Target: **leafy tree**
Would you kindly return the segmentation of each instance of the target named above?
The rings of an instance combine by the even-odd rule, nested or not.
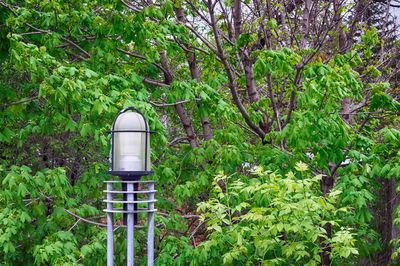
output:
[[[105,265],[105,251],[102,206],[102,182],[110,177],[106,175],[109,140],[106,134],[116,113],[123,108],[134,105],[149,118],[150,128],[158,132],[152,139],[154,170],[159,190],[156,264],[198,265],[207,264],[324,265],[355,264],[367,260],[371,263],[382,262],[378,251],[386,248],[393,237],[379,233],[382,216],[379,210],[380,200],[388,198],[381,186],[391,181],[392,195],[399,176],[399,107],[396,82],[398,67],[393,60],[397,47],[391,34],[392,22],[376,25],[376,19],[368,19],[372,1],[218,1],[213,0],[199,1],[25,1],[0,1],[0,62],[3,71],[0,75],[0,142],[1,148],[0,263],[15,265]],[[124,263],[125,246],[124,242],[116,244],[117,263]],[[398,241],[393,239],[393,264],[398,253]],[[383,216],[391,224],[393,205]],[[143,243],[145,234],[139,230],[136,241]],[[124,239],[124,230],[117,229],[115,237]]]

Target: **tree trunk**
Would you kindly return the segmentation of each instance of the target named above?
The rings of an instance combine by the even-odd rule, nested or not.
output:
[[[184,48],[185,46],[185,51],[186,57],[188,62],[191,75],[191,77],[199,82],[200,82],[200,71],[197,64],[195,52],[191,50],[191,48],[187,43],[183,43]],[[203,135],[205,140],[208,140],[212,138],[212,128],[211,128],[208,116],[202,115],[201,118],[201,122],[203,130]],[[186,23],[186,19],[183,8],[175,8],[174,10],[178,21],[182,23]],[[201,102],[198,106],[199,107],[201,106]]]
[[[175,105],[175,108],[179,117],[184,128],[190,144],[192,148],[197,147],[197,142],[195,134],[193,128],[191,120],[184,109],[182,104],[179,104]]]
[[[321,260],[321,265],[322,265],[326,266],[331,265],[331,261],[330,257],[331,249],[330,245],[329,245],[324,242],[326,240],[323,238],[319,238],[320,246],[322,250],[320,254]],[[321,180],[320,183],[320,188],[324,195],[325,195],[331,191],[334,186],[334,180],[333,176],[324,175]],[[324,226],[324,228],[327,233],[327,237],[329,240],[332,236],[332,225],[328,223]]]
[[[175,105],[175,109],[185,130],[187,136],[189,140],[189,142],[192,148],[197,147],[198,145],[195,133],[192,124],[191,120],[187,114],[184,108],[182,103],[179,103]],[[169,85],[173,82],[173,77],[170,71],[169,65],[167,59],[166,53],[167,52],[164,51],[160,52],[160,61],[163,68],[168,72],[164,74],[165,83]]]
[[[396,206],[395,204],[396,198],[396,184],[394,179],[381,179],[380,182],[382,186],[380,193],[382,198],[380,204],[376,207],[377,215],[374,217],[379,217],[377,227],[379,234],[380,232],[382,249],[378,252],[377,257],[377,263],[382,266],[386,265],[390,265],[391,256],[393,251],[393,248],[390,243],[393,238],[394,227],[393,224],[393,212]]]

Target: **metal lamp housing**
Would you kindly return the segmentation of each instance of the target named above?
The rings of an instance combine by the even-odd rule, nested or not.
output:
[[[136,180],[145,175],[151,174],[150,151],[150,132],[148,124],[143,114],[135,108],[131,107],[119,112],[112,125],[111,136],[110,169],[109,173],[113,175],[118,176],[125,180]]]

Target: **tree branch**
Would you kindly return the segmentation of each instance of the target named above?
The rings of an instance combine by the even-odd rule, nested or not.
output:
[[[178,101],[174,103],[158,103],[150,101],[148,102],[151,104],[157,107],[172,107],[177,105],[186,103],[194,101],[201,101],[199,100],[201,99],[197,98],[193,100],[184,100]]]
[[[169,87],[169,85],[161,81],[154,80],[149,78],[144,77],[143,80],[143,82],[148,84],[162,87]]]
[[[72,216],[78,219],[78,221],[80,220],[84,222],[98,226],[105,227],[107,226],[107,224],[95,222],[82,217],[66,209],[63,210],[65,211]]]
[[[120,48],[117,48],[118,51],[130,56],[147,61],[147,58],[144,56],[134,52],[124,50]],[[161,70],[164,74],[167,73],[167,70],[161,66],[161,65],[154,62],[151,62],[151,64],[152,64]]]
[[[3,105],[3,106],[1,107],[6,108],[10,106],[26,103],[36,100],[40,97],[37,96],[36,96],[29,98],[25,98],[15,102],[12,102],[8,104]]]
[[[249,127],[257,133],[263,141],[265,134],[262,129],[255,125],[251,120],[245,108],[240,100],[236,90],[237,85],[233,76],[232,72],[231,67],[227,61],[223,51],[218,32],[215,19],[214,10],[213,11],[214,6],[211,0],[208,0],[208,7],[214,36],[217,47],[216,55],[218,56],[223,64],[225,70],[227,74],[229,82],[229,86],[232,96],[233,100]]]

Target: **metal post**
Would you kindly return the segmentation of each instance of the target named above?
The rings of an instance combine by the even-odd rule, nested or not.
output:
[[[113,266],[113,256],[114,252],[113,237],[113,213],[111,212],[107,212],[107,266]],[[112,191],[113,189],[113,184],[111,183],[107,183],[107,191]],[[112,193],[108,192],[107,193],[107,197],[106,195],[107,200],[112,201],[113,197]],[[107,203],[107,210],[112,210],[113,208],[113,203],[109,202],[111,203]]]
[[[132,213],[128,213],[127,216],[127,266],[134,266],[134,214]],[[134,199],[134,184],[130,182],[128,183],[127,184],[127,200],[128,202],[132,202]],[[128,203],[127,202],[127,207],[128,211],[132,212],[134,210],[134,206],[133,203]]]
[[[134,213],[134,225],[137,225],[138,223],[138,213]],[[138,191],[139,189],[139,185],[138,183],[134,183],[134,191]],[[138,208],[138,204],[136,203],[134,203],[134,209],[136,212]],[[134,201],[137,201],[138,199],[136,192],[134,195]]]
[[[127,225],[127,213],[123,213],[123,224],[126,225]],[[122,192],[127,191],[127,184],[125,183],[120,184],[122,185]],[[123,193],[123,201],[127,201],[127,193]],[[126,211],[127,211],[127,204],[125,203],[123,203],[123,210]]]
[[[147,243],[148,241],[147,252],[147,265],[149,266],[153,266],[154,262],[154,214],[155,216],[154,209],[154,201],[153,203],[155,197],[154,196],[155,192],[154,191],[154,184],[155,183],[152,182],[148,183],[148,191],[149,189],[148,196],[148,201],[149,199],[148,208],[148,231],[147,238],[148,236]]]

